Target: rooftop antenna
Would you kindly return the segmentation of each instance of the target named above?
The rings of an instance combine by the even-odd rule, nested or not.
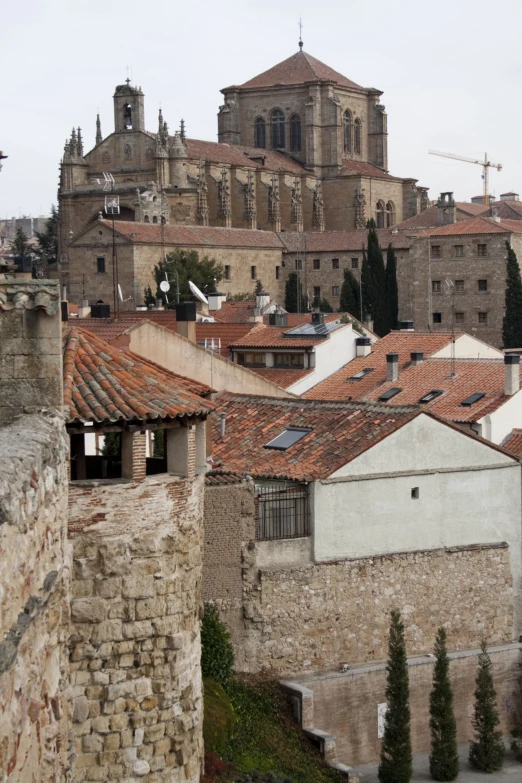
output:
[[[300,32],[299,37],[299,46],[301,52],[303,49],[302,30],[303,26],[301,18],[299,20],[299,28]]]
[[[161,290],[164,294],[165,301],[168,306],[169,302],[167,295],[169,291],[171,286],[171,282],[175,281],[169,281],[168,278],[167,271],[165,271],[165,280],[161,281],[159,286]],[[179,277],[177,269],[175,269],[176,283],[176,303],[180,304],[179,303]],[[165,263],[167,263],[167,260],[165,256]]]
[[[123,296],[122,290],[120,285],[118,282],[117,287],[119,299],[122,303],[130,300],[134,298],[132,296],[125,298]]]
[[[112,217],[112,257],[113,279],[113,309],[116,319],[118,318],[119,302],[117,294],[118,277],[117,259],[115,237],[115,216],[120,214],[119,196],[114,194],[115,181],[112,173],[103,171],[104,182],[103,191],[106,192],[110,191],[110,195],[105,195],[105,215]]]
[[[455,333],[455,284],[448,278],[446,278],[445,282],[451,292],[452,300],[451,337],[451,369],[450,378],[456,378],[456,356]]]

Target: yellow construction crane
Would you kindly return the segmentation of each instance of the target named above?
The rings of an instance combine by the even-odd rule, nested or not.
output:
[[[483,161],[465,157],[449,153],[444,153],[439,151],[429,150],[429,154],[436,155],[442,157],[480,165],[483,169],[483,203],[485,206],[489,206],[489,168],[494,168],[501,172],[502,169],[502,164],[495,164],[488,160],[488,156],[486,152]]]

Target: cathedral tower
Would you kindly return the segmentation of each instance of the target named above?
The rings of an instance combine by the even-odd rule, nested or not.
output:
[[[130,86],[130,80],[126,79],[126,84],[117,86],[113,97],[114,103],[115,133],[122,133],[132,131],[145,131],[144,98],[144,94],[140,88]]]

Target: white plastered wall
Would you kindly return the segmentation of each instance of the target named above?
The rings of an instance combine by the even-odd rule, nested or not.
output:
[[[297,395],[301,395],[338,370],[344,365],[354,359],[356,354],[356,340],[360,335],[354,332],[351,324],[347,324],[330,333],[329,338],[315,346],[315,370],[296,382],[286,390]]]
[[[503,352],[483,342],[468,334],[463,334],[455,340],[455,358],[503,358]],[[448,344],[438,351],[433,354],[431,358],[451,358],[452,354],[452,347],[450,341]]]
[[[510,397],[492,413],[485,416],[476,422],[481,426],[481,436],[496,444],[501,445],[514,428],[522,428],[522,390]]]

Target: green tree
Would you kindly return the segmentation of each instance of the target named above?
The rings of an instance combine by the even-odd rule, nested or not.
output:
[[[167,255],[165,260],[160,261],[154,268],[154,277],[156,285],[156,299],[164,299],[164,295],[159,287],[160,283],[165,279],[165,272],[172,286],[168,296],[169,300],[168,307],[174,308],[176,304],[176,289],[179,283],[179,301],[190,300],[194,297],[189,286],[189,280],[196,284],[203,293],[215,290],[217,285],[223,277],[224,271],[223,266],[214,259],[204,256],[201,260],[197,251],[176,250]]]
[[[504,756],[504,746],[501,733],[497,728],[500,722],[496,705],[496,696],[491,669],[491,660],[487,650],[486,642],[482,641],[481,652],[478,657],[478,666],[474,692],[475,700],[473,724],[476,736],[470,746],[469,755],[469,763],[475,769],[490,773],[502,768]]]
[[[109,432],[105,434],[103,444],[101,450],[101,456],[113,459],[121,459],[121,432]]]
[[[262,279],[258,279],[255,286],[254,293],[256,296],[261,294],[264,293],[263,284],[261,280]]]
[[[388,652],[386,697],[387,709],[378,775],[380,783],[409,783],[412,773],[412,755],[410,729],[409,683],[406,650],[404,636],[404,626],[401,620],[400,613],[394,609],[391,613],[391,621]]]
[[[503,328],[502,332],[504,348],[517,348],[522,346],[522,283],[520,270],[516,254],[506,240],[507,256],[507,274],[505,300],[505,313],[503,321]]]
[[[394,250],[390,242],[387,251],[387,257],[385,275],[385,292],[386,314],[386,333],[397,328],[398,322],[398,296],[397,273],[397,262]]]
[[[28,238],[22,228],[18,228],[16,232],[15,237],[11,242],[11,249],[16,255],[21,256],[27,255],[31,250]]]
[[[295,313],[300,312],[305,313],[308,309],[308,302],[303,293],[301,280],[297,273],[292,271],[289,275],[285,285],[285,309],[290,313]]]
[[[146,306],[151,305],[149,304],[155,305],[156,300],[152,292],[151,286],[149,286],[145,288],[144,293],[144,302]]]
[[[203,618],[201,626],[201,635],[202,655],[201,662],[203,678],[209,678],[219,683],[225,687],[230,684],[233,675],[234,657],[233,649],[230,640],[230,636],[219,616],[216,606],[209,604],[205,604]]]
[[[158,429],[153,432],[153,452],[152,454],[153,458],[164,459],[165,457],[165,429]]]
[[[377,233],[375,228],[371,227],[368,233],[368,240],[367,253],[371,279],[371,293],[372,299],[371,306],[371,310],[373,317],[375,331],[380,337],[384,336],[387,332],[386,283],[386,273],[382,251],[379,245]]]
[[[433,676],[433,685],[430,697],[430,726],[431,736],[430,773],[433,778],[438,781],[452,781],[457,777],[459,770],[459,762],[457,744],[456,722],[453,705],[453,696],[449,674],[449,662],[446,646],[446,632],[444,628],[440,627],[437,634],[434,651],[436,658]]]
[[[340,312],[349,313],[359,319],[360,317],[360,286],[358,281],[349,269],[344,269],[344,278],[340,298]]]
[[[48,265],[58,261],[58,211],[55,205],[51,205],[51,216],[47,219],[44,232],[36,232],[37,245],[34,250],[35,254],[41,259],[46,261]]]

